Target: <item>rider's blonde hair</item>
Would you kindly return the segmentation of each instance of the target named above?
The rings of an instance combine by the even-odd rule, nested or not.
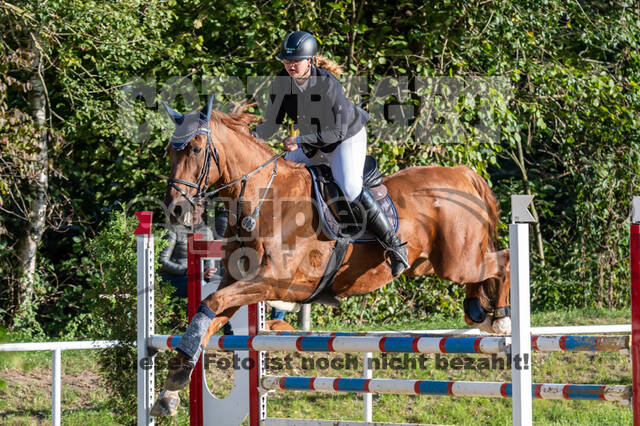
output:
[[[333,74],[337,78],[341,76],[344,72],[343,67],[332,60],[320,54],[314,56],[316,66],[321,67],[327,70]]]

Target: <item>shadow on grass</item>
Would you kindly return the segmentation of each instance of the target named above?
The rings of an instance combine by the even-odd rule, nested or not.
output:
[[[0,412],[0,423],[2,423],[10,417],[12,416],[19,417],[34,417],[40,420],[51,419],[51,410],[43,410],[27,409],[25,410],[20,410],[4,411]],[[84,413],[99,412],[105,409],[104,408],[98,407],[80,407],[82,408],[66,409],[61,409],[61,417],[76,413]]]

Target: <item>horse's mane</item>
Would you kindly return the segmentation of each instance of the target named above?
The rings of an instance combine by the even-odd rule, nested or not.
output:
[[[249,125],[256,123],[261,119],[256,115],[245,111],[245,110],[257,104],[244,101],[235,106],[231,113],[225,113],[217,110],[212,111],[212,119],[221,123],[231,130],[238,137],[258,147],[270,156],[274,155],[273,150],[263,141],[253,137],[249,132]]]

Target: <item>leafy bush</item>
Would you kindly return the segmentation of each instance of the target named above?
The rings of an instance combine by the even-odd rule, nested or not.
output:
[[[81,327],[87,332],[97,332],[105,339],[123,342],[118,347],[100,350],[99,360],[103,379],[109,389],[109,408],[119,416],[118,423],[123,424],[135,423],[136,399],[131,397],[136,394],[136,377],[137,351],[130,343],[137,340],[137,268],[136,237],[132,234],[138,223],[135,217],[127,217],[123,211],[115,211],[111,218],[88,244],[86,248],[87,257],[86,262],[92,264],[93,268],[87,268],[87,287],[81,306],[90,307],[89,313],[76,320],[76,327]],[[171,297],[172,287],[168,284],[155,279],[155,330],[157,334],[175,334],[186,327],[186,304],[184,300]],[[155,250],[154,266],[157,270],[158,255],[166,243],[161,237],[160,227],[154,230]],[[156,357],[157,362],[164,362],[170,354],[162,354]]]
[[[384,324],[391,324],[398,321],[417,320],[427,319],[435,315],[452,316],[462,315],[462,301],[464,297],[464,286],[445,281],[432,277],[422,277],[410,280],[402,276],[376,291],[365,295],[343,299],[338,307],[314,304],[312,310],[312,322],[315,327],[329,329],[333,324],[377,325],[384,329]]]
[[[206,7],[199,1],[148,3],[142,10],[138,1],[111,3],[58,0],[4,8],[0,23],[10,29],[0,41],[0,128],[7,136],[0,146],[7,166],[0,175],[0,273],[0,314],[5,325],[30,329],[32,335],[98,336],[112,325],[106,319],[93,317],[94,305],[103,312],[112,300],[81,297],[102,278],[86,245],[118,204],[125,204],[135,197],[161,197],[168,169],[165,152],[169,122],[156,107],[165,83],[177,75],[190,76],[203,104],[205,92],[215,92],[219,101],[241,101],[249,92],[227,93],[218,77],[237,77],[244,85],[246,77],[274,75],[282,66],[273,56],[286,33],[297,26],[317,35],[321,53],[344,65],[347,75],[367,79],[361,91],[373,95],[383,77],[399,83],[395,94],[370,102],[369,146],[386,173],[413,165],[465,163],[489,180],[502,205],[503,221],[507,222],[509,194],[532,193],[540,225],[532,231],[533,309],[555,309],[577,305],[619,307],[628,306],[628,205],[640,182],[640,8],[635,0],[588,2],[512,0],[472,3],[447,0],[427,3],[336,0],[327,4],[308,1],[260,4],[244,1],[228,2],[222,7]],[[39,249],[39,281],[26,317],[14,324],[15,302],[7,290],[16,286],[14,248],[21,237],[25,217],[12,189],[28,167],[17,167],[24,150],[32,143],[28,96],[30,72],[30,37],[17,37],[25,31],[35,31],[42,42],[43,80],[48,90],[46,127],[52,139],[49,149],[51,215]],[[382,320],[438,312],[461,312],[460,288],[433,280],[399,281],[375,294],[356,299],[338,310],[350,320]],[[151,107],[140,99],[123,102],[141,78],[156,90]],[[127,131],[146,121],[150,126],[149,137],[141,142]],[[497,130],[497,138],[487,141],[482,125]],[[376,114],[401,108],[408,116]],[[439,88],[418,83],[434,78],[443,85]],[[477,91],[456,90],[475,84]],[[187,101],[177,96],[178,109]],[[361,302],[373,309],[363,313]],[[410,127],[392,126],[401,120]],[[350,91],[358,102],[359,89]]]

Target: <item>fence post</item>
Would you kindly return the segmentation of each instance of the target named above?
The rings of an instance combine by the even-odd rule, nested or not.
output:
[[[631,305],[632,345],[631,349],[632,369],[632,388],[633,394],[632,401],[633,417],[635,426],[640,426],[640,197],[634,195],[632,203],[632,213],[630,229],[630,258],[631,280]]]
[[[372,422],[372,414],[373,404],[372,393],[368,392],[364,392],[363,395],[364,422]],[[364,355],[363,359],[364,379],[372,379],[373,375],[372,370],[372,353],[367,351]]]
[[[302,304],[299,314],[299,318],[300,328],[303,331],[310,331],[311,319],[311,304]]]
[[[137,355],[137,415],[138,425],[154,425],[154,420],[149,414],[154,401],[154,360],[150,353],[147,344],[149,337],[154,334],[154,238],[151,232],[152,218],[152,212],[135,212],[140,224],[134,232],[137,237]]]
[[[60,426],[61,422],[61,349],[54,349],[52,355],[52,426]]]
[[[512,413],[514,426],[527,426],[532,424],[532,406],[531,351],[530,312],[530,296],[529,287],[530,283],[529,266],[529,223],[535,222],[527,208],[534,196],[527,195],[511,195],[512,222],[509,226],[510,265],[512,320],[512,343],[511,348],[512,376]]]

